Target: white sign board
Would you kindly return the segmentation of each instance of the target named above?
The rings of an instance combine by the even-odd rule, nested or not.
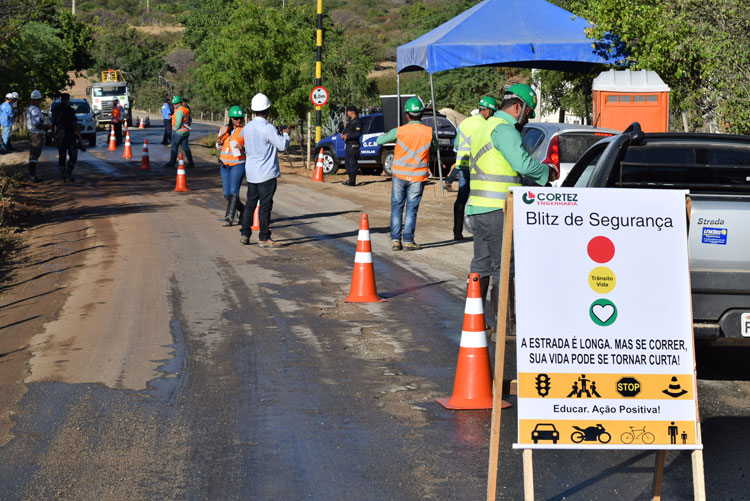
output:
[[[690,284],[688,265],[685,191],[662,190],[545,188],[514,187],[514,235],[518,389],[518,448],[573,448],[700,449],[696,435],[696,405]]]

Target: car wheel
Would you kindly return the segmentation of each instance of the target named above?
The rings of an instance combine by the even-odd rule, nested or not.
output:
[[[379,175],[383,172],[383,168],[381,167],[360,167],[362,174],[367,175],[371,175],[375,176]]]
[[[339,161],[336,155],[330,149],[325,149],[323,152],[323,171],[324,175],[331,175],[336,174],[339,168]]]
[[[89,147],[95,147],[96,145],[96,134],[94,133],[86,136],[87,139],[89,144]]]
[[[387,177],[392,177],[393,173],[394,151],[389,149],[382,153],[382,163],[383,171]]]

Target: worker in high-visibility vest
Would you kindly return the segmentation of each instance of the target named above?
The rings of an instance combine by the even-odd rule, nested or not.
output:
[[[180,95],[175,95],[172,99],[172,104],[176,105],[172,117],[172,140],[170,160],[166,167],[171,168],[175,167],[180,146],[182,147],[188,162],[186,168],[193,168],[194,164],[189,144],[189,137],[192,121],[189,108],[183,104],[183,100]]]
[[[240,200],[239,192],[245,172],[245,163],[246,159],[244,141],[244,113],[240,106],[233,106],[228,110],[229,123],[221,128],[217,137],[216,147],[220,150],[219,162],[224,196],[228,203],[222,226],[231,226],[238,211],[242,213],[244,206]]]
[[[541,186],[558,178],[559,172],[554,165],[542,163],[532,158],[523,147],[520,131],[529,118],[534,118],[537,96],[533,89],[527,84],[516,84],[507,89],[500,109],[492,116],[471,136],[471,149],[470,192],[465,211],[473,236],[474,255],[470,267],[470,273],[479,273],[481,293],[485,298],[491,279],[492,287],[490,297],[495,319],[499,300],[499,279],[500,275],[505,202],[510,187],[522,185],[521,176],[531,179]],[[513,276],[513,261],[509,275]]]
[[[119,103],[118,97],[114,97],[112,101],[112,121],[114,128],[116,145],[122,144],[123,140],[122,133],[123,111],[123,107]]]
[[[497,102],[492,96],[483,96],[479,102],[478,113],[467,118],[459,124],[454,142],[454,148],[456,152],[456,161],[453,172],[446,178],[446,188],[449,186],[454,176],[458,180],[459,186],[456,200],[454,204],[453,237],[457,242],[463,240],[463,228],[464,212],[470,189],[471,145],[471,137],[497,109]]]
[[[376,139],[379,145],[396,141],[394,152],[391,203],[390,237],[393,251],[408,250],[417,250],[421,248],[414,240],[417,214],[424,187],[429,175],[430,150],[438,146],[432,128],[420,122],[424,108],[420,99],[414,97],[406,100],[405,107],[408,123],[392,130]],[[406,206],[405,217],[402,215]]]

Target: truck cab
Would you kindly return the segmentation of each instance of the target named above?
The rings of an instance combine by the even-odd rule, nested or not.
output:
[[[93,84],[86,89],[86,93],[91,97],[93,111],[99,123],[107,124],[112,122],[112,117],[113,99],[117,98],[123,109],[123,119],[127,121],[128,127],[133,125],[132,115],[133,101],[129,85],[123,79],[121,72],[117,70],[107,70],[102,73],[102,81]]]

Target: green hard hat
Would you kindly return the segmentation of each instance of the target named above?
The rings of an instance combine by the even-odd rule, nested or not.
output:
[[[420,99],[416,98],[417,97],[412,97],[406,101],[405,106],[405,113],[419,113],[423,112],[424,107]]]
[[[229,109],[228,116],[231,118],[244,118],[244,113],[240,106],[233,106]]]
[[[490,96],[485,96],[480,99],[479,103],[479,107],[489,109],[493,111],[497,111],[497,104],[496,99]]]
[[[535,114],[534,110],[537,104],[537,97],[535,92],[528,84],[515,84],[507,89],[505,92],[506,96],[510,94],[517,96],[524,101],[531,110],[530,118],[534,118]]]
[[[182,102],[182,98],[178,95],[175,95],[172,99],[172,104],[177,104]]]

